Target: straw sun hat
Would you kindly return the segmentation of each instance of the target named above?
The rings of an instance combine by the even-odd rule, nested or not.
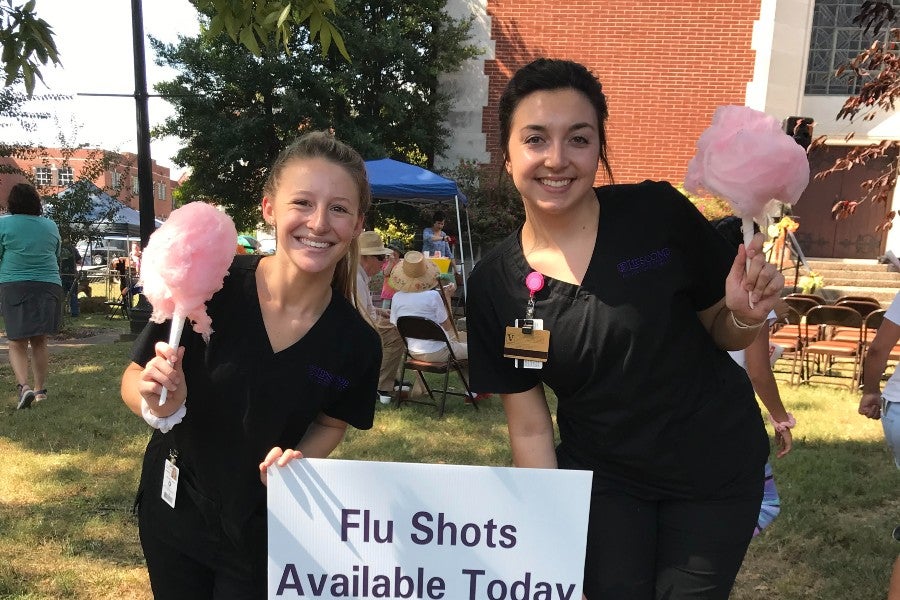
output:
[[[392,287],[398,291],[405,292],[420,292],[433,289],[437,285],[439,272],[437,265],[430,260],[425,258],[421,252],[409,250],[391,271],[389,282]]]
[[[374,231],[363,231],[358,238],[359,254],[363,256],[383,256],[391,253],[390,249],[384,246],[380,235]]]

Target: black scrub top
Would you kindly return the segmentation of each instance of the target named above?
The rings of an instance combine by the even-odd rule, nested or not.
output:
[[[187,325],[180,344],[185,346],[184,369],[188,389],[187,416],[166,435],[156,429],[146,449],[140,492],[157,499],[160,494],[164,461],[172,450],[177,451],[181,478],[192,494],[221,518],[221,526],[236,545],[243,544],[244,526],[251,514],[264,514],[266,497],[257,466],[272,447],[294,448],[320,411],[360,429],[371,429],[381,357],[380,339],[349,302],[334,290],[328,307],[309,331],[294,345],[275,353],[267,337],[256,289],[255,272],[261,256],[236,256],[223,287],[206,305],[214,329],[208,344]],[[132,359],[142,366],[154,356],[154,342],[168,339],[169,321],[162,324],[150,323],[135,342]]]
[[[545,287],[535,295],[535,314],[550,332],[549,358],[541,370],[516,369],[512,359],[502,357],[505,328],[524,316],[529,294],[524,279],[532,270],[524,258],[519,231],[511,235],[477,264],[468,282],[467,325],[471,385],[474,391],[517,394],[543,382],[557,394],[560,466],[593,470],[595,490],[624,490],[647,499],[729,497],[758,493],[769,444],[753,390],[745,371],[717,346],[696,315],[724,297],[724,282],[736,254],[688,200],[667,183],[649,182],[596,189],[600,210],[597,238],[590,263],[580,287],[545,276]]]

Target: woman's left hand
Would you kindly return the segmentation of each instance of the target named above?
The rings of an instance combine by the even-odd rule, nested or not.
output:
[[[784,429],[783,431],[775,433],[775,439],[778,449],[776,453],[776,458],[782,458],[790,452],[792,448],[792,434],[790,429]]]
[[[259,464],[260,478],[264,486],[267,486],[267,474],[268,468],[274,464],[279,467],[283,467],[293,460],[303,458],[303,454],[299,450],[293,449],[289,449],[283,450],[279,447],[274,447],[269,452],[263,461]]]
[[[775,266],[767,261],[762,250],[764,237],[761,233],[757,233],[748,247],[741,245],[725,283],[726,289],[726,305],[740,322],[751,325],[764,321],[780,296],[784,283],[784,277]],[[754,307],[750,308],[750,299]]]

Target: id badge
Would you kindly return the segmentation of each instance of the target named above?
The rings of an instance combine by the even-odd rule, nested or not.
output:
[[[508,358],[513,358],[515,367],[529,369],[542,369],[543,363],[548,360],[549,352],[549,340],[550,332],[543,329],[543,319],[516,319],[514,327],[506,327],[503,355]]]
[[[179,471],[179,469],[171,459],[166,459],[164,467],[164,474],[161,493],[161,497],[170,507],[174,508],[176,499]]]

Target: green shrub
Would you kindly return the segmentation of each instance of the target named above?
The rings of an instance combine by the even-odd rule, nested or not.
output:
[[[521,199],[511,180],[488,166],[471,161],[462,161],[454,168],[443,172],[442,176],[455,180],[460,189],[467,196],[469,221],[471,226],[473,243],[486,247],[492,246],[517,229],[524,221],[524,211]]]
[[[711,221],[732,215],[733,211],[727,201],[714,196],[700,196],[692,194],[686,191],[682,185],[675,185],[676,189],[687,197],[694,204],[707,220]]]

